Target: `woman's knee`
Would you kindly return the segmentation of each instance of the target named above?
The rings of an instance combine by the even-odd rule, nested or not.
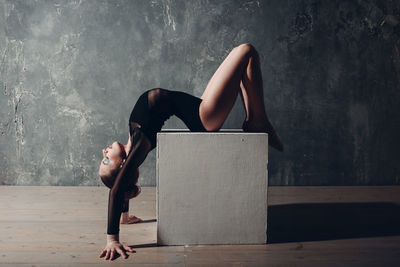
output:
[[[245,56],[257,56],[258,58],[258,53],[254,46],[250,43],[243,43],[233,49],[239,50],[237,51],[241,53]]]

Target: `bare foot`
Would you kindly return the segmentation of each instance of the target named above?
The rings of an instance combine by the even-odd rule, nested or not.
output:
[[[268,122],[268,118],[264,123],[259,123],[252,121],[244,121],[242,127],[243,131],[248,132],[264,132],[268,133],[268,141],[269,145],[278,150],[282,152],[283,150],[283,146],[278,135],[276,133],[273,127],[269,121]]]
[[[123,224],[131,224],[138,223],[143,221],[142,219],[132,215],[127,218],[121,218],[120,223]]]

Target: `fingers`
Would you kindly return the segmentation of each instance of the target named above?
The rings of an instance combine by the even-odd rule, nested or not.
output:
[[[128,258],[128,256],[123,249],[118,248],[117,251],[121,256],[123,256],[124,259]]]
[[[105,260],[108,260],[110,258],[110,254],[111,250],[108,249],[106,253]]]
[[[125,250],[126,251],[133,253],[135,252],[131,247],[124,245],[123,247]]]
[[[115,251],[113,250],[112,249],[111,254],[110,260],[113,260],[115,255]]]
[[[100,257],[101,258],[105,256],[104,260],[109,260],[111,261],[118,258],[120,255],[125,259],[126,259],[130,256],[125,252],[129,252],[134,253],[135,251],[131,248],[130,247],[125,245],[121,245],[120,247],[107,248],[101,252]]]
[[[101,258],[105,256],[107,251],[105,250],[103,250],[99,257]]]

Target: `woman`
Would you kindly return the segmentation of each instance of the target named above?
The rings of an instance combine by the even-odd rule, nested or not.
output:
[[[140,192],[140,188],[136,184],[139,176],[138,167],[143,162],[147,155],[156,145],[156,134],[170,116],[175,115],[182,120],[191,131],[218,131],[221,127],[232,108],[239,92],[245,107],[246,117],[241,129],[248,132],[267,132],[269,136],[269,145],[283,152],[283,146],[268,119],[264,105],[262,76],[260,67],[259,56],[256,50],[251,44],[245,43],[233,49],[219,67],[209,82],[202,96],[198,98],[182,92],[166,90],[159,88],[148,90],[140,96],[132,111],[129,122],[130,135],[126,146],[116,142],[103,150],[103,158],[99,170],[100,176],[104,184],[110,188],[108,212],[107,244],[100,256],[112,260],[119,255],[127,258],[127,252],[134,252],[131,248],[119,243],[119,225],[121,213],[127,214],[127,204],[130,198],[136,197]],[[123,216],[121,222],[129,222],[129,217],[125,216],[125,221]],[[131,217],[132,222],[141,220],[135,217]]]

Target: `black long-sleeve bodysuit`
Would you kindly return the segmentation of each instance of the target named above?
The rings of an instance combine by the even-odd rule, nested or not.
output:
[[[118,174],[109,195],[108,220],[107,234],[119,234],[119,220],[122,211],[127,211],[126,201],[124,205],[124,192],[129,186],[129,177],[133,170],[138,167],[143,162],[147,155],[147,151],[144,145],[144,138],[147,138],[151,144],[151,149],[156,148],[156,134],[160,131],[166,120],[175,115],[182,120],[191,131],[199,132],[203,132],[207,131],[201,122],[199,115],[199,107],[202,100],[196,97],[183,92],[167,90],[159,88],[155,88],[147,91],[140,96],[135,105],[130,115],[129,124],[130,135],[132,146],[124,165]]]

